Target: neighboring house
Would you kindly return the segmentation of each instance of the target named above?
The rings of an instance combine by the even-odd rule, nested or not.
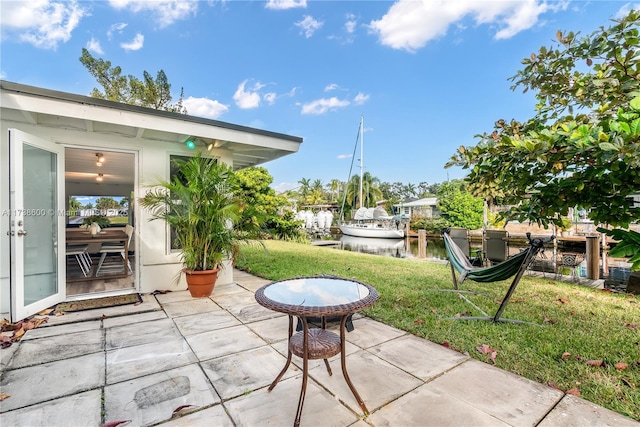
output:
[[[66,299],[74,292],[66,276],[65,236],[73,225],[67,214],[68,198],[82,196],[122,197],[129,201],[127,213],[128,223],[134,227],[130,250],[134,262],[132,280],[126,285],[109,289],[108,294],[185,289],[183,278],[175,282],[181,268],[178,250],[172,249],[169,227],[160,221],[148,222],[149,214],[138,206],[135,200],[146,192],[145,186],[171,177],[172,171],[170,164],[173,158],[193,156],[197,150],[231,165],[235,170],[264,163],[298,151],[302,138],[203,118],[140,107],[4,81],[0,81],[1,131],[0,162],[0,210],[2,214],[0,233],[0,313],[11,312],[12,319],[24,318]],[[230,263],[218,279],[223,284],[233,281]],[[71,297],[77,299],[97,297],[103,290]]]
[[[440,214],[437,208],[437,198],[424,198],[420,199],[408,199],[401,203],[393,205],[394,209],[394,213],[400,214],[404,214],[412,218],[420,217],[421,218],[436,218],[440,216]]]

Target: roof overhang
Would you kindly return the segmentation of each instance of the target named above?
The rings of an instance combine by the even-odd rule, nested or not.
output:
[[[262,164],[298,151],[303,139],[299,137],[193,116],[131,105],[10,82],[0,80],[0,101],[2,120],[5,121],[91,133],[111,134],[148,141],[159,141],[183,144],[188,140],[209,148],[223,149],[232,153],[233,165],[234,170]]]

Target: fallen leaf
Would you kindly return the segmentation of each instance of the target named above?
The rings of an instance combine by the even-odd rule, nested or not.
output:
[[[490,360],[491,360],[493,364],[495,364],[495,360],[497,356],[498,351],[493,351],[490,356]]]
[[[555,324],[556,322],[556,320],[554,319],[550,319],[546,317],[543,319],[543,323],[548,323]]]
[[[476,348],[479,352],[484,354],[488,354],[494,351],[495,351],[492,347],[486,344],[484,344],[481,346],[476,347]]]
[[[569,358],[570,356],[571,358],[571,353],[569,352],[564,352],[561,357],[563,361],[564,360],[565,360]]]
[[[10,395],[5,393],[1,393],[3,394],[0,394],[0,401],[4,400],[10,397]]]
[[[425,323],[425,320],[421,319],[417,319],[413,321],[414,325],[420,325]]]
[[[461,317],[468,316],[472,313],[468,311],[464,311],[466,312],[457,313],[454,317]]]
[[[563,304],[569,304],[569,300],[565,298],[561,298],[557,300],[559,301],[559,302]]]
[[[448,342],[442,342],[441,344],[443,347],[450,348],[450,343]]]
[[[117,426],[126,424],[131,422],[131,420],[123,420],[119,421],[115,421],[106,423],[101,426],[102,427],[115,427]]]
[[[592,366],[599,367],[603,366],[604,363],[603,360],[589,360],[585,363],[589,366]]]
[[[580,396],[580,392],[578,388],[572,388],[568,390],[567,389],[566,394],[567,394],[579,397]]]
[[[617,370],[623,370],[627,368],[629,364],[622,362],[619,363],[615,363],[614,366]]]
[[[438,310],[434,308],[435,309],[431,309],[431,311],[433,314],[437,314],[438,312]]]
[[[25,330],[21,328],[21,329],[18,330],[14,332],[13,339],[14,341],[18,340],[24,335],[25,331]]]
[[[638,327],[638,325],[636,324],[625,323],[625,327],[633,329],[637,329]]]
[[[173,415],[176,415],[182,412],[186,409],[196,407],[193,405],[188,404],[186,405],[182,405],[178,407],[173,411]]]
[[[563,391],[562,389],[553,382],[548,382],[547,385],[557,390]]]

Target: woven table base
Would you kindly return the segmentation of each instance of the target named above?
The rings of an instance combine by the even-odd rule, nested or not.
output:
[[[309,328],[308,350],[308,359],[326,359],[340,353],[341,347],[340,337],[336,334],[327,330],[319,328]],[[300,357],[304,357],[303,332],[298,332],[291,337],[289,347],[292,353]]]

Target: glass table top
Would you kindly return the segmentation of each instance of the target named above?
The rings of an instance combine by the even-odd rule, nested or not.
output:
[[[334,278],[326,278],[315,277],[311,278],[300,278],[280,281],[267,286],[264,290],[264,296],[272,301],[277,303],[301,307],[327,307],[350,304],[362,300],[370,295],[370,289],[363,284],[349,280]]]

